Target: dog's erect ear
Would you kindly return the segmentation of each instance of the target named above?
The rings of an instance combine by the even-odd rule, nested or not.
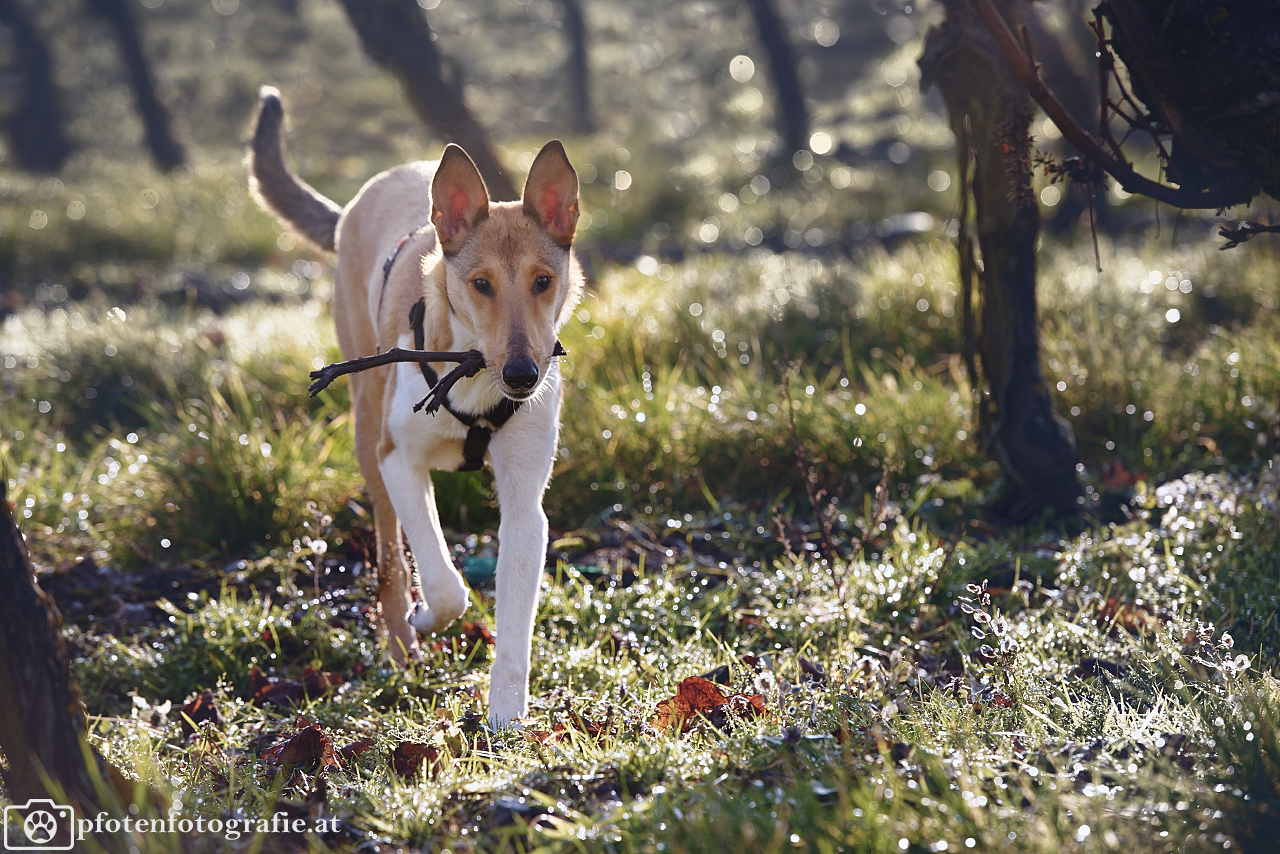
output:
[[[558,245],[567,247],[572,243],[579,215],[578,201],[579,185],[577,176],[559,140],[553,140],[543,147],[531,166],[523,192],[523,208],[525,213],[539,223]]]
[[[464,245],[472,229],[489,215],[489,198],[486,186],[474,163],[461,147],[451,144],[446,147],[432,183],[432,221],[444,252],[452,255]]]

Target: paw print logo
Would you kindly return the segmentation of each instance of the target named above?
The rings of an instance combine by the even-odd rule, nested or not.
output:
[[[37,844],[46,844],[53,840],[58,828],[57,820],[52,813],[44,810],[38,810],[29,814],[23,824],[23,830],[30,841]]]
[[[70,807],[45,799],[33,799],[24,804],[8,806],[4,811],[4,849],[14,851],[53,850],[70,850],[74,843],[72,829],[73,813]]]

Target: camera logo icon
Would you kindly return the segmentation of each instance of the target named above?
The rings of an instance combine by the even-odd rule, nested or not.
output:
[[[68,806],[57,804],[47,799],[33,799],[24,804],[8,806],[4,810],[4,846],[7,851],[66,851],[71,849],[74,843],[73,822],[73,810]]]

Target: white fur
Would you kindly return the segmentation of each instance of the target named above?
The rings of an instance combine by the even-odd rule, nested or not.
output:
[[[419,647],[416,632],[439,632],[465,612],[470,592],[453,563],[441,526],[430,474],[433,469],[452,471],[460,465],[467,428],[443,408],[432,416],[412,409],[429,391],[418,365],[403,363],[350,377],[357,452],[373,506],[377,551],[379,614],[397,661],[412,659]],[[454,281],[435,229],[427,226],[404,243],[387,275],[383,267],[401,237],[432,221],[431,193],[439,163],[422,161],[391,169],[371,179],[341,212],[333,239],[338,258],[332,311],[344,359],[369,356],[393,346],[414,347],[407,321],[411,305],[424,298],[428,349],[484,351],[492,332],[469,305],[477,298],[466,283]],[[566,252],[552,314],[527,297],[519,305],[536,316],[537,347],[529,350],[545,374],[537,390],[492,437],[486,459],[492,466],[501,510],[495,657],[490,676],[490,722],[505,727],[526,712],[532,630],[548,538],[547,520],[541,506],[557,446],[561,386],[558,366],[549,357],[551,341],[580,295],[581,271]],[[540,214],[531,214],[520,203],[491,203],[486,227],[510,228],[528,243],[528,251],[545,251],[551,237]],[[503,366],[491,363],[476,376],[457,383],[450,392],[450,405],[468,412],[486,412],[503,398],[497,376]],[[549,143],[534,164],[545,163],[545,186],[571,192],[576,206],[577,183],[558,143]],[[420,584],[411,584],[399,552],[402,528],[416,560]],[[264,196],[310,189],[277,185],[297,178],[277,178],[276,184],[259,181]],[[564,212],[550,211],[554,223],[564,224]],[[435,365],[438,374],[445,374],[453,365]],[[530,216],[543,232],[529,232]],[[499,350],[488,358],[508,358]]]
[[[542,509],[543,494],[549,481],[558,437],[560,401],[559,367],[554,362],[534,398],[525,402],[491,440],[487,457],[493,469],[501,514],[497,576],[496,651],[490,674],[490,721],[496,726],[504,726],[526,713],[532,632],[548,540],[547,519]],[[422,596],[408,619],[421,632],[441,631],[464,613],[467,605],[468,589],[451,560],[438,515],[430,479],[431,469],[454,470],[463,461],[457,443],[468,429],[443,409],[431,416],[411,411],[429,390],[417,365],[403,363],[397,366],[396,389],[387,409],[386,428],[396,448],[380,462],[381,473],[418,565]],[[497,402],[500,395],[486,372],[456,384],[450,397],[452,404],[476,412]],[[397,346],[412,346],[406,334]]]

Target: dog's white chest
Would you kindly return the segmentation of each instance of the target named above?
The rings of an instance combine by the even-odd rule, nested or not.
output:
[[[442,407],[431,415],[413,408],[427,396],[429,387],[417,363],[400,363],[395,366],[396,374],[395,386],[386,415],[386,428],[395,446],[405,450],[405,456],[423,477],[430,470],[456,470],[463,462],[463,444],[470,428]],[[554,434],[559,398],[559,367],[553,364],[547,378],[544,393],[525,403],[501,430],[504,437],[519,441],[520,434],[531,432],[538,435],[549,428]],[[486,369],[473,377],[461,380],[450,389],[449,402],[452,407],[462,412],[483,413],[492,410],[503,398]],[[397,343],[400,348],[412,349],[411,337],[405,334]]]

